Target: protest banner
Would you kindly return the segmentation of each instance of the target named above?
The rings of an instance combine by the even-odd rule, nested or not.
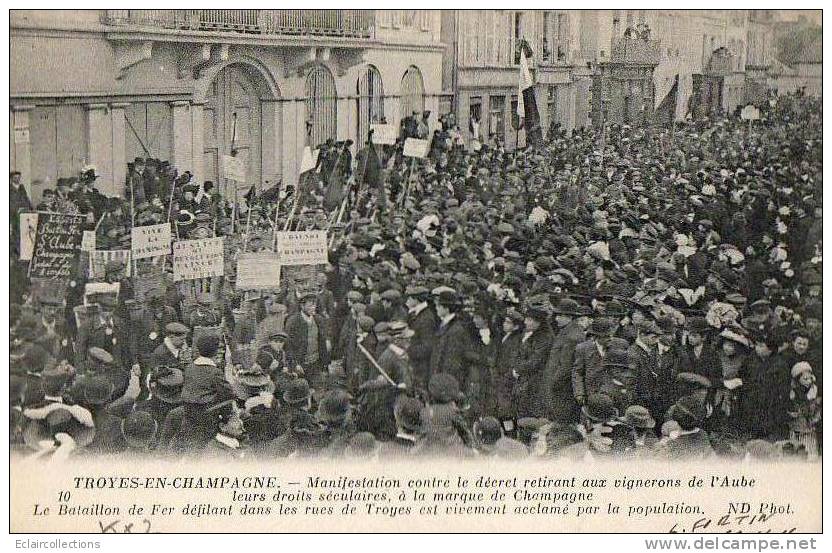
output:
[[[123,264],[126,277],[131,275],[131,250],[95,250],[90,252],[90,260],[89,273],[91,278],[98,279],[104,278],[106,264],[111,261],[117,261]]]
[[[34,249],[35,239],[37,229],[38,213],[21,213],[19,217],[20,227],[20,260],[28,261],[32,259],[32,254]]]
[[[93,252],[96,248],[96,236],[95,231],[90,231],[84,230],[81,245],[81,251],[86,252]]]
[[[312,151],[310,147],[305,147],[303,151],[299,173],[302,174],[315,168],[317,164],[318,159],[320,152],[319,148]]]
[[[372,143],[380,145],[391,145],[395,144],[397,137],[396,127],[388,124],[372,124],[370,127],[373,132],[372,137]]]
[[[405,140],[403,154],[405,157],[418,158],[425,158],[428,154],[430,143],[426,140],[409,138]]]
[[[29,268],[29,278],[65,279],[69,280],[73,275],[80,249],[83,232],[83,225],[86,219],[85,215],[55,213],[51,212],[38,212],[35,241]]]
[[[276,251],[280,264],[284,266],[326,264],[328,260],[327,233],[321,230],[299,231],[277,232]]]
[[[85,284],[84,295],[84,305],[88,306],[93,304],[97,304],[101,297],[106,296],[110,296],[117,299],[120,291],[120,283],[118,282],[113,283],[101,282],[93,282]]]
[[[245,161],[242,157],[237,157],[229,155],[222,155],[222,173],[224,178],[235,181],[239,183],[245,183],[247,179]]]
[[[161,223],[163,224],[135,227],[132,228],[131,242],[132,255],[134,259],[141,259],[158,256],[166,255],[170,253],[171,238],[171,228],[169,223]]]
[[[256,253],[240,253],[237,261],[236,278],[236,289],[241,290],[259,290],[278,289],[280,285],[281,266],[278,255],[273,252],[260,252]]]
[[[187,280],[220,276],[224,276],[224,262],[223,241],[222,237],[193,240],[184,240],[173,242],[173,269],[175,282]]]

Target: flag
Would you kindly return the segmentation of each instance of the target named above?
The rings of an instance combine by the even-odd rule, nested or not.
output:
[[[376,189],[380,188],[382,171],[381,161],[373,143],[370,141],[364,152],[362,184],[366,183],[369,188]]]
[[[520,126],[526,128],[526,138],[527,144],[540,144],[542,141],[542,132],[540,126],[540,119],[535,96],[534,84],[529,67],[529,58],[532,58],[533,53],[527,42],[523,40],[520,45],[520,69],[518,91],[517,116],[520,120]]]
[[[679,77],[678,73],[675,77],[673,85],[665,97],[656,109],[653,116],[654,123],[659,125],[672,124],[675,119],[678,97]]]
[[[346,145],[341,145],[333,168],[326,180],[327,187],[324,200],[324,206],[326,210],[330,211],[339,207],[347,191],[347,182],[348,159],[345,154]]]

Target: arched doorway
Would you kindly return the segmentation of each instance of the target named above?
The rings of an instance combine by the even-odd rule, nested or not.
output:
[[[208,87],[203,109],[204,117],[204,163],[205,179],[213,181],[219,190],[226,196],[233,196],[234,190],[231,182],[223,179],[221,166],[222,156],[231,154],[233,147],[237,152],[237,157],[244,158],[247,169],[247,180],[246,187],[251,185],[260,186],[262,170],[262,146],[261,141],[262,112],[261,95],[258,88],[245,65],[233,64],[222,68]]]
[[[384,119],[384,96],[381,75],[377,68],[369,64],[361,73],[357,82],[358,106],[358,128],[357,137],[359,145],[365,142],[371,124],[381,123]]]
[[[334,79],[331,72],[325,66],[317,65],[310,70],[307,76],[305,91],[306,97],[306,107],[307,121],[311,123],[311,130],[310,145],[314,148],[327,140],[336,138],[337,108],[337,93]]]
[[[414,66],[410,66],[406,71],[402,79],[400,97],[400,118],[403,119],[411,115],[415,112],[420,115],[424,109],[424,82],[420,70]]]

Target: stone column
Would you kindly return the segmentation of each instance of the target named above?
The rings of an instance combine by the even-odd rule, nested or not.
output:
[[[12,126],[12,134],[10,148],[13,152],[14,166],[9,169],[21,172],[21,182],[23,182],[30,198],[33,198],[33,191],[31,187],[31,178],[32,174],[31,159],[30,128],[29,112],[36,106],[19,104],[11,106]]]
[[[262,100],[262,132],[262,149],[261,153],[262,163],[261,170],[262,190],[272,186],[279,180],[283,170],[282,161],[284,155],[282,144],[283,102],[279,99]],[[266,181],[270,182],[266,186]]]
[[[87,150],[86,163],[95,166],[98,177],[95,185],[101,193],[108,196],[118,196],[122,192],[114,186],[112,169],[113,163],[113,130],[109,106],[103,103],[85,104],[87,124],[86,128],[87,134],[86,138]]]
[[[192,130],[192,118],[190,112],[191,107],[189,101],[175,101],[170,103],[172,116],[172,136],[173,140],[172,149],[172,166],[177,168],[181,172],[188,170],[192,171],[193,153]]]
[[[191,149],[191,167],[184,169],[180,168],[180,172],[190,169],[193,176],[193,182],[201,184],[204,178],[204,122],[203,103],[199,102],[192,102],[190,106],[191,136],[190,151]]]
[[[125,196],[127,170],[126,147],[126,127],[125,108],[129,106],[129,103],[110,103],[112,128],[112,176],[114,189],[118,196]]]

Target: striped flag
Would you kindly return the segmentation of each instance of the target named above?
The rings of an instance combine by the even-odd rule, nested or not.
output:
[[[526,128],[526,143],[536,145],[542,143],[542,131],[540,127],[540,118],[535,96],[534,83],[529,67],[529,60],[534,54],[526,41],[522,40],[520,47],[520,68],[518,92],[517,115],[520,121],[520,126]]]

